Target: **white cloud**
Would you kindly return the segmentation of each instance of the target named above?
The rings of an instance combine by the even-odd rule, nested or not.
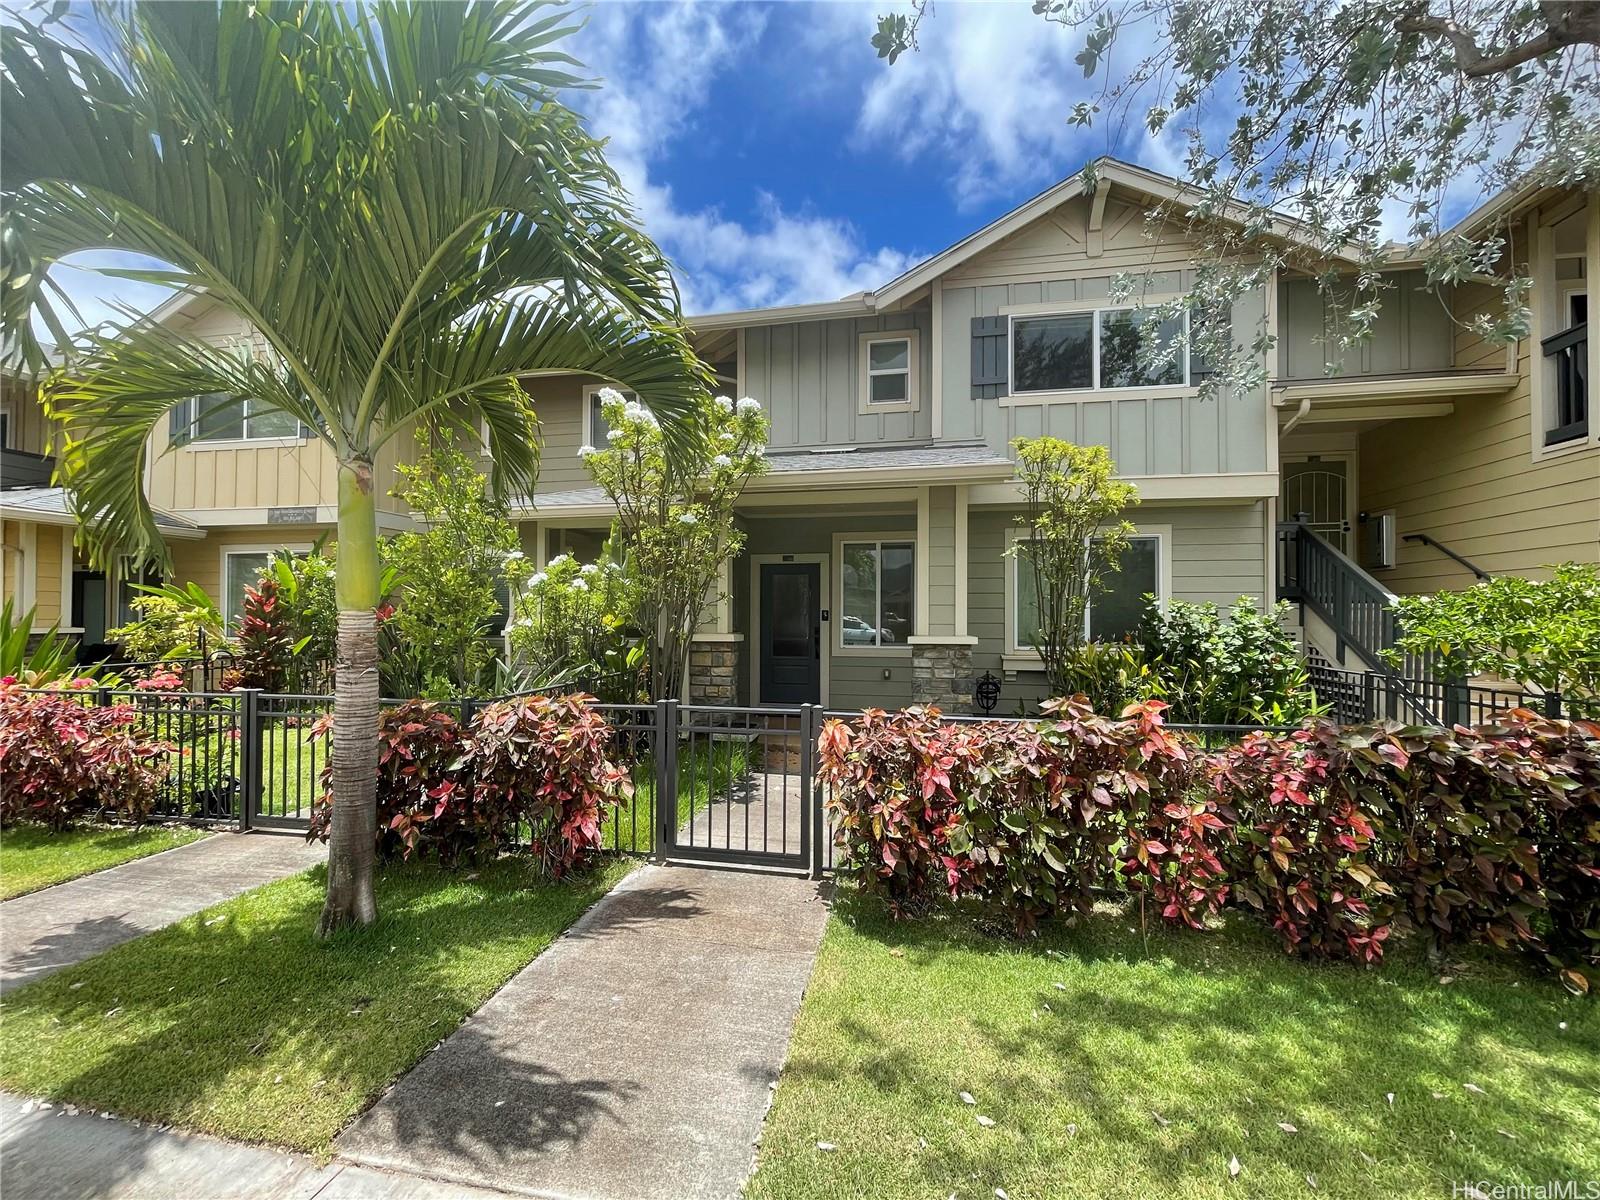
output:
[[[848,220],[790,208],[754,183],[729,182],[752,190],[756,218],[742,223],[718,207],[686,207],[660,178],[659,165],[683,138],[716,134],[702,123],[711,85],[719,71],[760,69],[773,75],[772,87],[784,86],[779,68],[770,65],[776,48],[762,42],[769,12],[755,5],[613,3],[598,6],[572,50],[605,84],[599,91],[572,97],[590,115],[593,132],[609,139],[608,156],[634,200],[645,228],[674,261],[687,312],[697,312],[832,299],[885,283],[921,257],[898,248],[868,247]],[[858,48],[865,57],[871,54],[863,38]]]

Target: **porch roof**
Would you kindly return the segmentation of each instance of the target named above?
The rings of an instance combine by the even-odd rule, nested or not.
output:
[[[845,490],[924,483],[936,484],[1002,482],[1011,479],[1015,464],[978,442],[878,447],[846,447],[774,452],[768,455],[769,473],[751,480],[745,494],[783,491],[795,488]],[[600,488],[594,487],[535,494],[513,507],[521,514],[544,517],[587,517],[607,515],[611,510],[610,501]]]
[[[47,487],[23,487],[0,490],[0,515],[8,519],[55,525],[76,525],[76,519],[67,488],[51,486]],[[203,538],[206,531],[186,519],[161,510],[154,510],[156,526],[165,536],[183,538]]]

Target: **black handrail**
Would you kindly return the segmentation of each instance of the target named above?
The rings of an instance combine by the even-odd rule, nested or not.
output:
[[[1408,542],[1415,541],[1427,546],[1431,546],[1473,573],[1481,581],[1488,581],[1491,577],[1488,573],[1466,558],[1426,533],[1404,534],[1402,540]]]

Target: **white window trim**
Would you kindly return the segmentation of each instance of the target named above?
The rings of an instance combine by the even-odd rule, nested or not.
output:
[[[615,389],[626,398],[631,395],[637,400],[637,393],[610,383],[585,384],[582,393],[582,412],[580,422],[580,445],[591,445],[598,449],[603,449],[605,441],[595,426],[596,410],[594,400],[600,391],[607,389]]]
[[[1115,396],[1164,397],[1197,395],[1200,389],[1191,382],[1188,346],[1182,355],[1183,383],[1102,387],[1100,380],[1100,315],[1107,312],[1142,311],[1180,299],[1175,293],[1141,297],[1139,303],[1109,304],[1102,300],[1002,306],[998,314],[1007,317],[1007,393],[1000,401],[1011,404],[1038,404],[1058,398],[1071,400],[1102,392]],[[1016,387],[1015,352],[1015,325],[1018,320],[1033,320],[1082,315],[1091,316],[1092,343],[1091,386],[1084,388],[1019,391]],[[1186,342],[1189,334],[1189,313],[1186,308],[1183,312],[1183,336]]]
[[[219,438],[208,439],[197,436],[197,420],[195,425],[191,425],[191,435],[181,448],[187,451],[277,448],[295,448],[305,445],[310,439],[309,433],[297,433],[293,435],[276,435],[260,437]],[[248,430],[250,419],[248,408],[244,417],[244,428]],[[249,402],[247,397],[245,401],[247,407]]]
[[[1006,541],[1005,592],[1005,643],[1003,653],[1004,666],[1008,670],[1038,670],[1042,663],[1036,648],[1018,644],[1016,605],[1019,594],[1017,574],[1020,564],[1019,556],[1009,551],[1016,542],[1031,540],[1031,531],[1025,528],[1012,528],[1007,531]],[[1134,527],[1129,538],[1154,538],[1158,541],[1157,558],[1158,605],[1165,613],[1172,595],[1172,528],[1170,524],[1141,524]],[[1087,638],[1093,597],[1085,613],[1085,634]]]
[[[884,414],[920,411],[919,331],[915,329],[883,330],[859,334],[858,342],[858,415]],[[870,346],[876,342],[907,342],[907,400],[875,404],[870,402],[870,381],[873,374],[901,374],[897,371],[873,372],[870,368]]]
[[[219,571],[217,604],[222,611],[225,630],[231,635],[234,631],[231,623],[236,614],[227,611],[228,563],[229,556],[237,555],[272,554],[282,551],[303,555],[312,549],[312,542],[296,542],[248,543],[227,544],[220,547]]]
[[[844,576],[843,549],[846,544],[867,543],[907,543],[913,547],[913,580],[917,578],[916,565],[920,560],[917,533],[914,529],[901,531],[836,533],[833,538],[834,581],[830,607],[837,618],[831,622],[834,628],[830,649],[832,653],[848,657],[908,657],[912,649],[910,642],[876,646],[846,645],[843,640],[844,614],[843,596]],[[881,572],[880,568],[878,612],[881,617]],[[913,595],[913,615],[916,609],[917,597]]]

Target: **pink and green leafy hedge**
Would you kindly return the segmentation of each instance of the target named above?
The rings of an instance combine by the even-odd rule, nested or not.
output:
[[[1522,709],[1477,729],[1429,730],[1313,724],[1289,734],[1256,733],[1225,749],[1208,751],[1164,725],[1160,702],[1131,705],[1118,720],[1097,716],[1082,698],[1055,702],[1039,722],[946,724],[936,710],[868,711],[851,722],[829,721],[821,737],[819,760],[841,851],[841,871],[901,913],[915,912],[939,894],[979,900],[1025,931],[1051,916],[1086,913],[1105,894],[1126,890],[1147,898],[1167,921],[1198,928],[1227,904],[1262,911],[1291,953],[1376,963],[1396,925],[1426,933],[1436,951],[1467,941],[1533,952],[1579,991],[1600,976],[1600,724],[1549,720]]]

